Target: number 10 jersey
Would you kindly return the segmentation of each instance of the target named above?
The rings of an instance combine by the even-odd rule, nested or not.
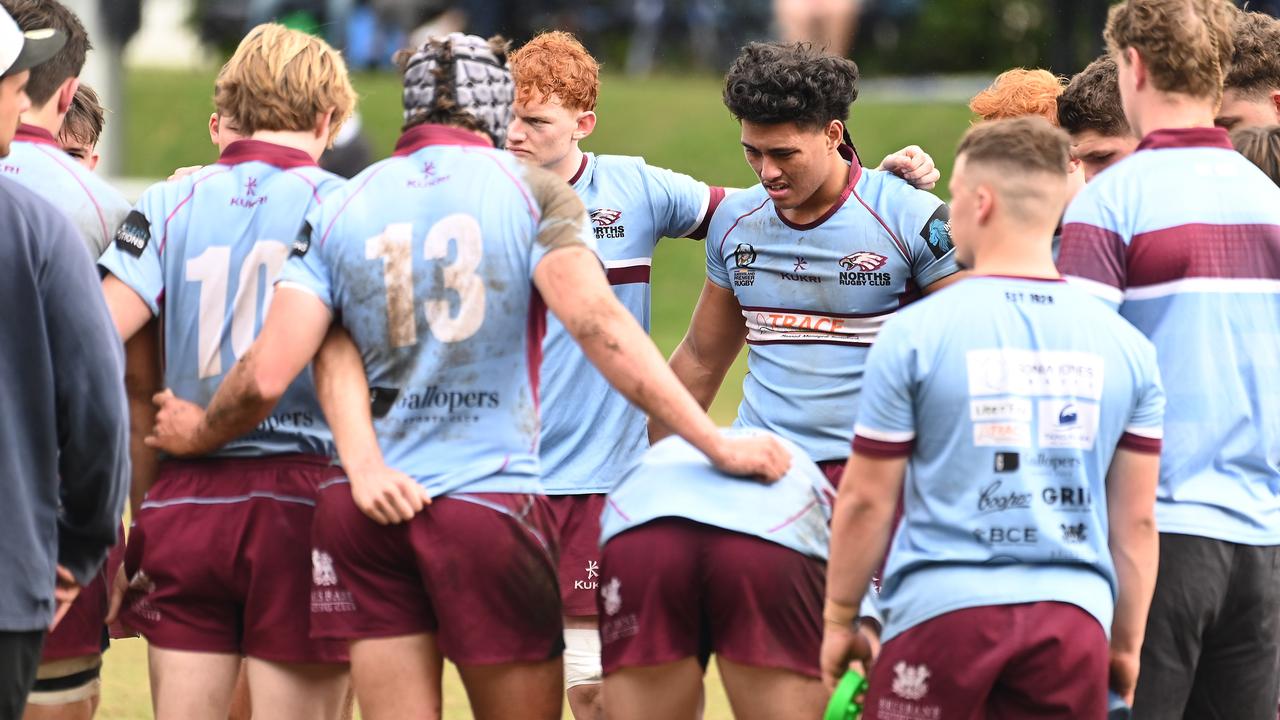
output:
[[[533,270],[549,250],[569,246],[594,246],[582,203],[565,183],[546,171],[526,166],[467,130],[429,124],[413,127],[401,137],[394,156],[367,168],[310,214],[279,284],[312,292],[335,313],[360,348],[371,390],[375,428],[387,464],[416,478],[434,496],[458,492],[540,493],[538,379],[546,311],[532,283]]]
[[[100,259],[100,265],[135,291],[164,322],[164,382],[177,396],[206,407],[226,375],[260,332],[279,275],[305,213],[344,180],[319,168],[311,157],[301,150],[254,140],[242,140],[227,146],[217,163],[174,181],[159,183],[146,190]],[[288,389],[274,410],[253,432],[232,441],[211,455],[227,457],[247,457],[288,453],[333,455],[331,436],[315,396],[311,372],[308,368]]]

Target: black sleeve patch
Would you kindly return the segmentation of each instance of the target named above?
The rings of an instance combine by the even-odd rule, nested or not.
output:
[[[290,257],[304,257],[309,250],[311,242],[312,228],[310,222],[304,222],[292,244]]]
[[[920,233],[921,237],[925,240],[929,249],[935,258],[940,258],[947,254],[953,247],[949,221],[949,207],[944,203],[939,206],[925,224]]]
[[[374,387],[370,387],[371,414],[374,419],[385,417],[391,409],[400,392],[398,388]]]
[[[139,210],[132,210],[125,219],[115,234],[114,241],[117,247],[122,251],[136,258],[140,258],[151,239],[150,222]]]

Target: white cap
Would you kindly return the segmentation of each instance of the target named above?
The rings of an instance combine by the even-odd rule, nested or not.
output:
[[[60,31],[48,28],[23,32],[5,9],[0,6],[0,76],[4,76],[30,68],[48,60],[62,48],[66,40],[65,35]]]

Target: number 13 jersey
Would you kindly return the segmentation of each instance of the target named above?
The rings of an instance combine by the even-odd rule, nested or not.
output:
[[[164,382],[180,397],[206,407],[225,376],[260,331],[274,290],[273,284],[290,253],[290,246],[307,211],[344,180],[319,168],[311,157],[301,150],[254,140],[242,140],[227,146],[217,163],[174,181],[159,183],[146,190],[98,263],[136,292],[156,315],[162,315],[164,331]],[[311,372],[309,368],[290,386],[271,414],[254,431],[227,444],[211,455],[237,457],[292,453],[333,455],[331,436],[315,396]]]
[[[371,389],[375,428],[387,464],[416,478],[434,496],[458,492],[540,493],[538,379],[546,311],[531,281],[536,266],[549,250],[570,246],[594,246],[582,203],[561,179],[496,150],[475,133],[427,123],[405,131],[392,158],[373,165],[328,198],[310,215],[280,282],[312,292],[337,315],[360,349]]]

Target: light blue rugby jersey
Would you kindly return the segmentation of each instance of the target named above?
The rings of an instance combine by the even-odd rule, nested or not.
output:
[[[100,265],[135,291],[164,322],[164,382],[179,397],[206,407],[226,375],[260,332],[279,275],[307,211],[344,180],[323,170],[304,151],[255,140],[242,140],[229,145],[216,163],[178,180],[154,184],[143,195],[100,260]],[[332,439],[317,400],[309,367],[291,384],[271,414],[254,431],[215,451],[214,456],[241,457],[291,453],[333,455]]]
[[[100,257],[130,210],[130,205],[123,195],[63,151],[52,134],[42,128],[24,124],[19,127],[10,148],[10,155],[0,159],[0,173],[31,189],[66,214],[80,232],[93,259]]]
[[[1164,401],[1154,347],[1138,331],[1096,299],[1062,282],[985,276],[966,279],[910,307],[886,324],[869,356],[853,451],[861,456],[910,458],[903,493],[903,518],[892,539],[879,602],[885,621],[885,640],[940,614],[971,607],[1047,601],[1072,603],[1091,613],[1109,634],[1117,582],[1109,548],[1105,478],[1117,445],[1142,452],[1159,452]]]
[[[572,241],[558,240],[556,246],[594,246],[583,207],[561,179],[494,149],[476,134],[440,125],[418,125],[400,137],[394,156],[365,169],[312,213],[280,283],[311,291],[336,313],[360,349],[372,391],[377,436],[387,464],[414,477],[434,496],[459,492],[540,493],[538,375],[547,312],[531,281],[535,268],[551,248],[543,245],[572,226]]]
[[[848,145],[840,150],[851,163],[849,183],[839,202],[827,215],[802,227],[784,220],[761,185],[728,196],[712,219],[706,243],[708,279],[736,295],[747,327],[748,369],[736,425],[770,430],[798,444],[816,463],[848,457],[866,355],[883,323],[919,294],[920,289],[956,272],[946,205],[932,194],[914,188],[893,174],[862,168]]]
[[[579,172],[570,182],[589,212],[598,249],[616,295],[647,331],[650,326],[650,270],[657,243],[661,237],[705,237],[706,221],[725,194],[722,188],[710,187],[687,176],[647,165],[642,158],[585,154]],[[548,494],[604,493],[647,446],[646,415],[612,387],[586,357],[558,319],[548,317],[541,382],[543,435],[541,456],[545,489]]]
[[[611,488],[602,517],[601,546],[617,534],[663,517],[678,517],[767,540],[823,561],[828,557],[831,510],[835,490],[817,467],[796,444],[781,440],[793,456],[789,472],[775,483],[769,485],[719,472],[701,452],[676,435],[654,444]],[[767,433],[757,429],[734,428],[720,431],[727,437],[765,437]]]
[[[1157,349],[1169,402],[1157,502],[1159,530],[1254,545],[1280,545],[1280,188],[1233,148],[1224,130],[1203,128],[1156,131],[1143,140],[1134,154],[1097,177],[1074,199],[1066,214],[1058,266],[1067,278],[1102,298],[1151,339]]]

